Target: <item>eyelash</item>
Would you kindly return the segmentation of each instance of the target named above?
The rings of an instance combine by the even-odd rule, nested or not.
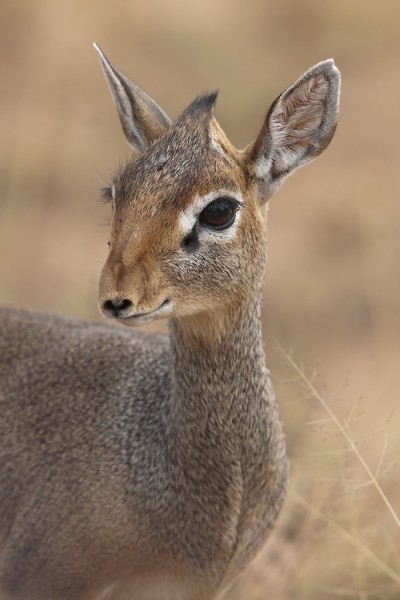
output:
[[[106,203],[112,202],[113,198],[112,189],[111,187],[105,187],[101,189],[101,196],[102,200]]]

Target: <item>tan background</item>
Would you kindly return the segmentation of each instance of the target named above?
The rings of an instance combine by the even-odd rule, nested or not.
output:
[[[270,204],[270,259],[266,281],[264,318],[266,349],[282,411],[292,461],[290,494],[273,539],[228,597],[249,600],[265,598],[400,598],[400,491],[398,485],[400,358],[400,204],[399,200],[400,132],[400,4],[396,1],[337,0],[169,1],[103,1],[0,0],[1,109],[0,116],[0,303],[21,305],[99,319],[96,304],[97,281],[107,250],[109,208],[100,204],[97,191],[129,154],[91,43],[96,40],[115,64],[148,92],[174,117],[201,91],[220,88],[217,115],[231,140],[241,148],[254,138],[271,101],[286,86],[317,61],[333,55],[343,75],[340,123],[335,137],[323,157],[291,178]],[[298,380],[284,353],[292,350],[293,356],[315,380],[320,400]],[[323,406],[325,400],[344,424],[348,420],[350,440],[345,440]],[[378,479],[373,484],[360,461],[366,461]]]

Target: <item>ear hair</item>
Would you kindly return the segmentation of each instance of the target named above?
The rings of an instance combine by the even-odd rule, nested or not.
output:
[[[288,174],[298,167],[310,161],[320,154],[329,144],[335,131],[337,120],[340,80],[340,75],[332,59],[320,63],[309,70],[276,99],[269,110],[263,127],[257,139],[246,151],[250,171],[259,180],[261,196],[264,201],[270,197]]]
[[[138,152],[142,152],[152,143],[167,131],[171,124],[171,120],[153,99],[121,73],[110,63],[95,42],[93,45],[99,56],[102,68],[117,110],[125,136],[132,149]]]

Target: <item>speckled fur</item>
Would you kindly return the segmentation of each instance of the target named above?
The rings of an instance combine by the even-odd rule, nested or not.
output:
[[[127,111],[127,101],[134,103],[138,88],[132,86],[126,98],[119,99],[129,80],[113,92],[125,133],[140,145],[141,156],[131,159],[114,180],[115,200],[111,250],[100,281],[100,305],[111,299],[130,298],[133,307],[119,319],[129,325],[136,314],[155,309],[165,297],[171,302],[169,337],[25,310],[0,309],[0,585],[6,600],[209,600],[216,597],[245,566],[263,544],[284,500],[287,475],[285,444],[269,374],[265,366],[261,330],[261,293],[266,255],[266,235],[262,204],[265,195],[259,178],[272,144],[258,142],[241,153],[232,147],[213,116],[214,94],[199,97],[168,129],[169,120],[147,95],[137,95],[138,105]],[[221,188],[240,192],[243,202],[241,218],[234,239],[220,243],[218,237],[203,239],[197,252],[187,256],[180,247],[179,215],[195,197]],[[104,70],[118,77],[124,77],[107,63]],[[332,112],[324,119],[330,119],[329,136],[336,121]],[[320,77],[321,69],[314,68],[309,77]],[[160,123],[139,122],[159,116]],[[324,62],[323,77],[331,72]]]

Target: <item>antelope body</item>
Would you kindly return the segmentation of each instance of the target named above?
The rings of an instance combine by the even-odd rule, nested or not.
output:
[[[263,351],[261,329],[261,295],[266,253],[264,205],[289,172],[318,155],[328,144],[335,130],[339,89],[339,74],[331,60],[317,64],[275,100],[256,141],[241,152],[232,147],[213,115],[216,93],[198,97],[173,124],[155,102],[112,66],[97,47],[97,51],[126,136],[135,153],[104,193],[114,207],[109,254],[101,276],[99,302],[103,314],[131,327],[158,318],[169,318],[170,335],[151,334],[26,310],[4,309],[0,310],[0,598],[10,600],[208,600],[220,594],[262,546],[273,524],[284,499],[287,471],[285,444]]]

